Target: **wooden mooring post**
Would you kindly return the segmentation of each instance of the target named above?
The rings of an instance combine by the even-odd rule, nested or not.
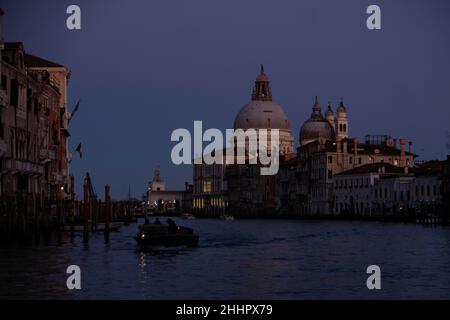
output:
[[[74,177],[72,174],[70,177],[70,235],[71,239],[74,239],[75,235],[74,229],[75,219],[75,194],[74,187],[75,189]]]
[[[87,176],[84,181],[83,189],[84,193],[83,206],[83,218],[84,222],[83,231],[83,242],[84,244],[88,244],[89,238],[89,217],[90,213],[89,192],[88,187]]]
[[[107,185],[105,187],[105,206],[104,204],[105,212],[105,226],[104,231],[105,243],[108,243],[109,241],[110,225],[110,187],[111,186]]]

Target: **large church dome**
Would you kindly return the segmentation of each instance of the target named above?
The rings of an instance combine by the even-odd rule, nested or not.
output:
[[[280,105],[272,101],[257,101],[251,101],[243,107],[235,118],[234,127],[236,129],[240,128],[245,130],[251,128],[257,129],[264,128],[268,128],[285,129],[290,130],[290,127],[288,119]]]
[[[316,99],[313,107],[313,111],[310,118],[302,126],[300,132],[300,145],[302,146],[319,139],[323,139],[330,140],[334,139],[334,130],[329,121],[324,118],[321,111],[321,106],[316,96]]]
[[[235,119],[234,125],[234,129],[247,129],[251,128],[258,129],[262,129],[269,128],[290,130],[289,120],[280,105],[272,101],[272,94],[268,78],[264,71],[264,68],[261,64],[261,70],[255,81],[255,85],[252,92],[252,100],[241,108]]]
[[[241,108],[234,121],[234,129],[241,129],[245,130],[250,129],[279,129],[280,139],[280,153],[288,153],[293,152],[293,139],[289,121],[281,106],[272,100],[272,94],[268,78],[264,71],[264,67],[261,65],[260,73],[257,77],[255,83],[252,93],[252,97],[251,101]]]

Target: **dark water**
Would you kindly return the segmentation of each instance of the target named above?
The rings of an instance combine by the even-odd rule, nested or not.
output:
[[[361,298],[365,299],[382,298],[396,299],[419,298],[450,298],[450,228],[367,222],[303,221],[240,220],[233,221],[211,220],[176,220],[181,224],[193,227],[200,235],[199,247],[192,249],[168,250],[157,252],[144,252],[138,249],[132,237],[138,228],[136,224],[122,228],[119,232],[111,234],[111,243],[105,247],[102,233],[94,234],[87,249],[83,246],[80,234],[72,241],[66,237],[61,245],[56,244],[31,248],[0,249],[0,298],[41,299],[89,299],[93,298],[110,299],[300,299]],[[66,267],[72,264],[80,265],[82,274],[82,289],[69,291],[66,286]],[[380,265],[382,276],[380,291],[369,291],[366,286],[366,267],[373,264]]]

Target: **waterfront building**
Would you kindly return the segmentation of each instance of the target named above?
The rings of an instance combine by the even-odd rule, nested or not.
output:
[[[428,214],[439,215],[443,208],[443,200],[444,191],[443,180],[445,176],[444,172],[445,162],[443,161],[436,160],[422,163],[410,171],[414,174],[414,178],[412,191],[411,202],[410,206],[418,213],[424,213]]]
[[[193,189],[192,202],[193,212],[195,215],[217,217],[223,213],[226,207],[226,201],[227,183],[225,180],[225,171],[227,166],[224,164],[213,164],[209,165],[205,164],[193,164]]]
[[[68,95],[68,83],[71,73],[69,69],[62,65],[30,54],[24,54],[24,60],[27,68],[27,72],[31,74],[42,75],[43,79],[47,82],[47,85],[57,91],[59,95],[59,101],[56,102],[58,107],[55,111],[59,114],[54,114],[53,121],[51,125],[55,126],[52,135],[58,135],[57,143],[54,145],[57,159],[52,166],[54,177],[54,182],[60,190],[59,198],[69,198],[72,190],[70,190],[70,174],[69,167],[72,155],[69,151],[69,140],[70,134],[68,128],[71,115],[68,109],[67,101]],[[46,104],[47,97],[43,97],[44,104]],[[59,118],[57,122],[55,118]]]
[[[407,167],[403,168],[389,164],[381,163],[364,165],[338,174],[334,177],[334,214],[339,215],[378,216],[395,216],[412,217],[417,214],[423,213],[432,214],[438,214],[441,206],[442,197],[441,190],[441,167],[431,169],[427,167],[428,163],[411,168]]]
[[[288,118],[279,104],[273,102],[269,80],[262,67],[256,79],[250,102],[239,111],[234,122],[234,129],[280,130],[280,170],[275,176],[261,176],[259,164],[208,165],[202,164],[194,165],[193,181],[194,185],[193,198],[194,211],[206,215],[218,215],[224,210],[237,216],[290,215],[326,215],[335,213],[334,176],[345,171],[369,164],[384,164],[394,166],[401,169],[415,167],[415,156],[412,149],[412,142],[408,142],[404,139],[395,139],[387,135],[367,135],[363,143],[349,136],[350,124],[347,108],[342,98],[334,112],[330,103],[324,114],[317,96],[314,101],[310,118],[302,126],[299,133],[299,146],[296,153],[293,152],[293,139]],[[250,156],[247,149],[246,156]]]
[[[442,214],[443,219],[446,223],[450,222],[450,155],[447,155],[447,158],[443,165],[442,186],[442,210],[443,216]]]
[[[347,116],[347,109],[342,99],[338,105],[336,119],[330,105],[328,106],[326,114],[322,114],[320,102],[316,96],[312,109],[311,117],[301,127],[299,139],[301,144],[297,151],[298,165],[297,170],[291,173],[297,176],[298,181],[296,189],[290,191],[297,193],[295,206],[299,215],[324,215],[333,214],[334,210],[333,179],[336,174],[367,164],[380,163],[388,164],[402,168],[407,167],[413,167],[415,156],[412,151],[412,142],[408,142],[410,150],[406,151],[406,139],[399,139],[400,149],[397,145],[397,140],[387,135],[381,135],[377,136],[367,135],[363,144],[355,138],[349,138],[349,120]]]
[[[404,169],[389,164],[379,163],[373,163],[360,166],[335,175],[333,184],[334,204],[334,215],[350,215],[369,216],[379,209],[379,200],[385,200],[389,198],[387,192],[374,189],[375,185],[380,178],[393,176],[397,177],[404,173]]]
[[[2,141],[3,149],[1,158],[2,166],[1,192],[12,196],[17,192],[29,194],[45,198],[62,199],[66,197],[70,180],[68,175],[67,142],[68,135],[63,123],[64,116],[61,110],[61,90],[51,79],[51,74],[45,70],[35,71],[29,69],[27,56],[22,42],[10,43],[6,42],[2,51],[1,88],[4,97],[0,114],[1,124],[0,137]]]
[[[164,181],[161,176],[160,170],[158,167],[154,172],[154,176],[148,185],[147,196],[147,204],[149,210],[158,214],[163,213],[180,213],[182,209],[183,196],[184,192],[182,191],[170,190],[166,190],[166,185]]]
[[[67,82],[55,81],[56,78],[63,79],[53,73],[63,72],[68,78],[69,71],[61,65],[27,54],[22,42],[4,42],[1,33],[1,20],[0,22],[0,169],[0,178],[1,218],[0,224],[7,225],[9,231],[16,226],[21,226],[22,230],[27,226],[46,221],[62,212],[64,205],[63,200],[70,198],[69,191],[70,181],[68,166],[68,135],[64,109],[67,89]],[[4,13],[0,9],[0,19]]]

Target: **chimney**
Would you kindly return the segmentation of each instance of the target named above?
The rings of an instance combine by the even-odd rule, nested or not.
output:
[[[410,155],[413,153],[412,142],[412,141],[410,141],[408,142],[409,148],[408,153],[409,151]]]
[[[393,139],[394,148],[398,148],[397,143],[397,139]]]

